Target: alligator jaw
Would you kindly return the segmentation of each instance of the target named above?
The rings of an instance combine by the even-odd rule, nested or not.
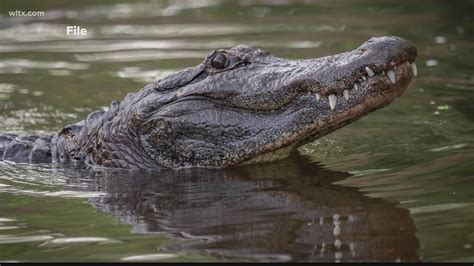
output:
[[[338,88],[333,88],[331,94],[326,90],[319,88],[314,89],[305,95],[301,96],[297,104],[301,105],[307,103],[316,106],[317,114],[314,114],[316,118],[312,121],[277,140],[269,144],[256,156],[244,163],[258,163],[276,161],[281,160],[289,156],[291,150],[332,132],[337,129],[361,118],[367,114],[383,107],[389,104],[404,93],[411,81],[413,77],[417,76],[417,68],[413,57],[390,61],[375,67],[365,66],[362,71],[355,71],[356,74],[351,76],[352,82],[349,82]]]

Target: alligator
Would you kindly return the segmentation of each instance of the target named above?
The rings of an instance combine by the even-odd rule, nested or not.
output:
[[[11,134],[0,135],[0,151],[3,160],[25,163],[83,164],[90,167],[141,169],[202,167],[207,168],[225,168],[243,164],[268,162],[285,159],[291,151],[352,122],[392,102],[404,92],[417,72],[415,62],[417,51],[413,44],[398,36],[372,37],[355,50],[315,59],[290,60],[273,56],[267,51],[245,45],[238,45],[232,48],[213,50],[201,63],[149,84],[136,93],[128,93],[122,102],[114,101],[106,111],[95,111],[78,123],[65,126],[58,133],[44,136],[19,136]]]

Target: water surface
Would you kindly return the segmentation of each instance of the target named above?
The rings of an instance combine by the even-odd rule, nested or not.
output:
[[[199,170],[143,172],[93,172],[82,169],[64,169],[49,165],[29,166],[0,162],[0,261],[276,261],[474,261],[474,165],[474,101],[472,1],[402,1],[366,1],[354,3],[342,1],[112,1],[99,5],[91,1],[2,1],[0,19],[0,131],[21,134],[55,132],[65,125],[82,119],[90,112],[101,109],[150,82],[180,69],[197,64],[213,49],[230,47],[242,43],[266,49],[278,56],[290,58],[307,58],[318,57],[353,49],[372,36],[397,35],[412,41],[418,48],[418,76],[404,95],[391,105],[304,147],[283,162],[219,171]],[[46,11],[43,17],[10,17],[7,11],[18,10]],[[88,29],[87,36],[66,36],[66,25],[79,25]]]

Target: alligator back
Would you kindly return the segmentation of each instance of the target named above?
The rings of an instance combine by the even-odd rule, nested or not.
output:
[[[3,160],[12,161],[18,163],[52,163],[52,155],[51,142],[54,135],[46,135],[40,136],[36,135],[18,136],[14,134],[5,134],[0,136],[0,159]]]

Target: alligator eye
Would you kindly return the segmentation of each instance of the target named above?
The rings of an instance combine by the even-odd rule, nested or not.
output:
[[[229,61],[227,55],[224,53],[219,53],[212,59],[211,63],[212,67],[213,67],[217,69],[222,69],[226,68],[229,64]]]

